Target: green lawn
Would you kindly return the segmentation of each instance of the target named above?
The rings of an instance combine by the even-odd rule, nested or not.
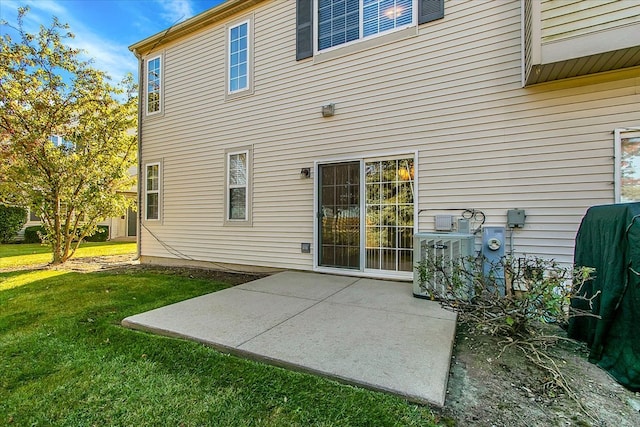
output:
[[[49,263],[52,258],[50,246],[35,243],[37,244],[0,244],[0,268],[12,268],[22,266],[29,266]],[[126,242],[87,242],[82,244],[76,252],[74,258],[94,256],[117,255],[133,253],[136,251],[136,243]]]
[[[0,425],[113,426],[380,426],[434,426],[436,417],[429,408],[411,404],[397,397],[349,386],[311,375],[286,370],[226,355],[197,343],[157,336],[121,328],[120,321],[125,317],[174,302],[225,288],[227,284],[204,279],[139,271],[118,271],[83,273],[43,269],[0,273]]]

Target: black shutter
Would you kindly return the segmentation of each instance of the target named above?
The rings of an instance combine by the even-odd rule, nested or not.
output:
[[[421,24],[443,18],[444,16],[444,0],[419,0],[418,15],[418,23]]]
[[[313,56],[313,0],[297,0],[296,17],[297,22],[296,23],[296,60],[308,58]]]

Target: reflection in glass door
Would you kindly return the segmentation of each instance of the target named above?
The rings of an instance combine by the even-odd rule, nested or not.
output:
[[[360,162],[343,163],[319,165],[319,219],[318,223],[319,229],[319,251],[318,264],[322,266],[355,269],[360,269]]]
[[[414,159],[409,157],[401,159],[365,162],[365,209],[366,213],[365,238],[366,263],[364,268],[391,271],[412,271],[413,266],[412,257],[414,226]]]

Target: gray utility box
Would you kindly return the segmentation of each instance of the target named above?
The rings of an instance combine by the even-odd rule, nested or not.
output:
[[[525,224],[525,217],[526,219],[525,211],[521,209],[511,209],[507,211],[507,228],[523,228]]]
[[[413,284],[413,296],[421,298],[446,298],[446,286],[445,275],[450,274],[454,266],[467,261],[468,258],[474,256],[475,246],[475,238],[474,234],[458,233],[443,233],[419,232],[414,235],[414,261]],[[420,274],[421,264],[429,267],[426,277]],[[469,288],[468,292],[473,291]]]

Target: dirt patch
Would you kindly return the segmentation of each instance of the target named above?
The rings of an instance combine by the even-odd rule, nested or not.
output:
[[[444,415],[456,420],[458,426],[610,426],[627,427],[640,426],[640,394],[629,391],[612,379],[606,372],[587,360],[588,352],[584,344],[563,340],[548,350],[587,413],[561,388],[556,386],[552,377],[527,359],[521,348],[507,346],[498,338],[481,334],[462,326],[458,331],[452,361]],[[564,332],[560,328],[550,327],[549,332],[562,336]]]
[[[445,408],[440,411],[446,424],[461,426],[514,427],[549,426],[640,427],[640,393],[631,392],[620,385],[603,370],[587,361],[588,351],[583,344],[563,340],[549,350],[581,404],[578,403],[559,387],[555,386],[550,375],[529,361],[523,351],[514,346],[508,346],[498,338],[479,333],[464,325],[460,325],[457,332],[450,372]],[[82,272],[109,271],[146,271],[164,274],[224,281],[233,285],[244,283],[264,276],[225,271],[191,268],[141,265],[130,255],[72,259],[59,268]],[[564,332],[551,324],[548,332],[563,336]]]
[[[134,255],[130,254],[126,255],[108,256],[71,259],[61,266],[53,267],[62,269],[80,272],[113,271],[142,271],[168,275],[175,275],[192,278],[207,279],[226,282],[232,285],[237,285],[266,276],[262,274],[241,273],[229,270],[230,271],[185,267],[181,267],[141,264],[134,259]]]

